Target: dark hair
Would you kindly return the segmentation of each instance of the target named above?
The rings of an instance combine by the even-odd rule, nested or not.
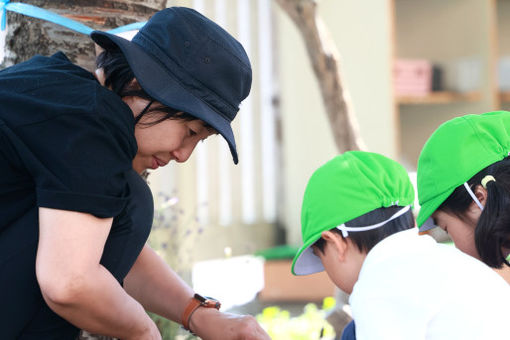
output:
[[[154,107],[151,106],[156,100],[146,93],[137,82],[132,82],[135,78],[134,74],[124,55],[120,49],[108,49],[101,52],[96,59],[96,64],[97,68],[102,68],[105,76],[105,86],[111,88],[111,90],[121,97],[136,96],[150,101],[146,107],[135,119],[135,123],[138,124],[143,115],[150,114],[161,116],[159,118],[149,123],[143,123],[143,125],[150,126],[157,124],[167,119],[179,119],[188,121],[199,119],[189,114],[161,104]],[[213,128],[204,122],[204,126],[212,132],[216,132]]]
[[[496,268],[500,268],[504,264],[510,265],[503,253],[501,248],[504,247],[510,248],[510,157],[507,157],[502,160],[490,165],[479,172],[467,181],[469,186],[473,189],[480,185],[483,178],[488,175],[492,175],[496,180],[490,181],[486,184],[487,198],[485,206],[476,225],[475,232],[475,245],[482,261],[491,267]],[[453,214],[462,220],[466,221],[465,214],[473,200],[463,185],[455,189],[451,195],[439,206],[438,210]]]
[[[398,232],[410,229],[414,227],[414,217],[412,212],[410,209],[409,211],[395,219],[390,221],[380,228],[359,232],[349,232],[348,236],[358,248],[360,251],[368,253],[375,245],[385,238]],[[385,207],[376,209],[350,221],[345,223],[346,226],[351,227],[360,226],[358,227],[373,225],[379,223],[388,219],[401,209],[404,208],[400,206]],[[324,251],[325,241],[322,237],[312,245],[317,248],[322,252]],[[341,231],[336,228],[329,230],[336,233],[337,233],[343,237]]]

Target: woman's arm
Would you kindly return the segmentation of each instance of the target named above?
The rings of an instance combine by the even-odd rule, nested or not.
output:
[[[112,218],[100,219],[89,214],[46,208],[39,208],[39,225],[40,233],[36,264],[36,273],[43,297],[53,311],[78,327],[95,333],[113,336],[124,339],[160,339],[160,335],[155,325],[138,302],[127,294],[115,279],[100,263],[103,248],[111,227]]]
[[[182,314],[187,305],[194,294],[191,288],[181,279],[175,273],[149,246],[145,245],[137,260],[126,278],[124,284],[126,291],[144,306],[148,310],[162,316],[180,323]],[[190,322],[190,329],[205,340],[267,340],[268,336],[251,316],[242,316],[219,312],[215,309],[209,308],[198,308],[192,315]]]
[[[193,291],[156,253],[150,246],[145,245],[130,271],[124,281],[124,287],[128,294],[142,304],[145,309],[169,319],[179,322],[182,312],[193,295]]]

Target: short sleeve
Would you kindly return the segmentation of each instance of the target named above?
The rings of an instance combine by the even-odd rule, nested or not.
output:
[[[131,161],[137,150],[133,150],[133,144],[127,131],[117,131],[115,124],[103,115],[94,113],[77,113],[56,115],[50,119],[18,127],[10,132],[15,146],[25,166],[35,181],[37,201],[38,207],[43,207],[89,213],[101,217],[112,217],[118,215],[125,205],[129,192],[125,176],[131,168]]]

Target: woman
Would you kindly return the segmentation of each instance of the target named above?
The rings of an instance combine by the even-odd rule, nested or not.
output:
[[[230,315],[218,312],[219,304],[196,295],[145,243],[151,227],[153,209],[151,192],[138,174],[149,168],[155,169],[172,161],[185,162],[199,141],[217,132],[226,138],[236,164],[237,153],[230,123],[237,113],[239,104],[248,94],[251,86],[251,67],[245,51],[236,40],[214,23],[191,9],[173,7],[156,13],[131,41],[98,31],[92,33],[92,39],[106,50],[98,58],[98,69],[94,75],[72,64],[61,52],[49,57],[38,56],[0,72],[0,219],[0,331],[4,339],[74,339],[80,329],[124,339],[161,339],[160,334],[145,309],[178,322],[204,339],[269,339],[252,317]]]
[[[439,127],[427,141],[419,157],[417,175],[418,194],[421,208],[416,221],[422,232],[438,226],[449,234],[457,248],[470,255],[481,260],[491,267],[499,269],[501,274],[508,279],[508,257],[510,246],[510,159],[510,112],[499,111],[476,115],[467,115],[450,120]]]

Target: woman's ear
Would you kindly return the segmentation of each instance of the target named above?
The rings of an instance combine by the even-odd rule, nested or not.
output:
[[[342,236],[337,233],[330,231],[324,231],[321,235],[326,242],[325,246],[324,251],[326,251],[326,247],[330,247],[330,251],[335,252],[336,256],[340,261],[344,261],[346,256],[347,250],[348,245],[346,240]]]
[[[104,49],[100,46],[98,44],[94,43],[95,51],[95,53],[96,57],[104,51]]]

